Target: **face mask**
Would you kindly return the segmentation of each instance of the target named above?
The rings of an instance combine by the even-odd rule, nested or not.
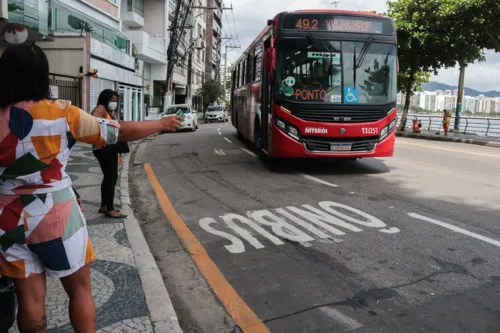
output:
[[[111,111],[115,111],[117,107],[117,102],[110,102],[108,105],[108,109]]]

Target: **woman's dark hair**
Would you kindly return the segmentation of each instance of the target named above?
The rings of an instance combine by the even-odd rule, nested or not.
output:
[[[110,89],[106,89],[101,92],[98,98],[97,105],[101,105],[105,107],[107,111],[108,104],[113,96],[119,97],[118,93],[115,91]]]
[[[46,55],[40,47],[33,44],[23,44],[11,46],[5,50],[0,58],[0,72],[3,78],[0,82],[0,107],[6,107],[12,104],[24,101],[38,101],[51,98],[49,83],[49,65]]]

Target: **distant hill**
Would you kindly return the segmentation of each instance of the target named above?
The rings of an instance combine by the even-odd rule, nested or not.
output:
[[[452,90],[457,89],[457,86],[452,86],[437,82],[433,81],[430,81],[430,82],[423,85],[423,90],[425,91],[448,90]],[[465,95],[468,96],[476,97],[482,94],[483,95],[487,97],[493,98],[496,97],[500,97],[500,92],[498,91],[493,91],[483,92],[479,91],[466,87],[465,88]]]

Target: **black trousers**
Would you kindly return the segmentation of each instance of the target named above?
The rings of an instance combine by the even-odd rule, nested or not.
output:
[[[118,177],[118,153],[110,153],[103,149],[93,150],[94,154],[98,160],[102,171],[104,176],[103,181],[101,185],[101,207],[105,207],[109,211],[114,210],[114,203],[115,189]]]

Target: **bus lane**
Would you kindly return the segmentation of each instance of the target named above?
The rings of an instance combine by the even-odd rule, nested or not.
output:
[[[156,148],[148,149],[147,154],[150,164],[146,166],[148,177],[156,180],[155,193],[170,207],[164,210],[170,222],[177,221],[176,231],[186,246],[199,242],[192,252],[194,261],[199,253],[206,252],[198,266],[213,289],[236,323],[273,332],[305,332],[383,329],[390,332],[425,332],[429,329],[452,331],[477,322],[478,316],[483,319],[481,332],[488,332],[492,322],[489,300],[476,296],[496,290],[498,282],[498,235],[469,225],[463,221],[447,218],[445,213],[425,206],[412,205],[410,198],[399,200],[391,182],[379,181],[380,196],[354,189],[341,182],[335,187],[322,184],[286,168],[265,165],[255,157],[245,153],[239,147],[215,134],[217,139],[195,137],[183,148],[170,145],[169,159],[159,159]],[[462,300],[473,297],[475,311],[456,318],[452,314],[467,312]],[[460,307],[448,303],[450,298],[456,298]],[[214,148],[224,151],[224,155],[213,154]],[[218,278],[211,275],[214,270],[221,272]],[[221,291],[233,288],[235,294]],[[235,306],[249,311],[234,311]],[[186,238],[187,229],[192,235]]]

